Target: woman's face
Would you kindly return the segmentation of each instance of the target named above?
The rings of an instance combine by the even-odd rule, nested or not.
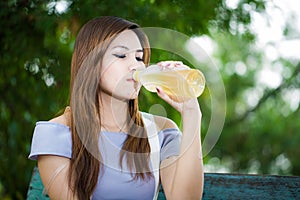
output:
[[[132,30],[126,30],[122,32],[114,39],[105,53],[103,59],[101,73],[101,92],[114,96],[116,98],[124,100],[135,99],[138,95],[141,85],[132,79],[133,72],[137,69],[141,69],[145,68],[145,64],[143,62],[143,49],[137,36]]]

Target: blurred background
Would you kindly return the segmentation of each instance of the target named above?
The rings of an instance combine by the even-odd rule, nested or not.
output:
[[[80,27],[87,21],[97,16],[110,15],[119,16],[135,22],[144,27],[162,27],[178,31],[188,36],[203,48],[220,73],[226,90],[226,118],[221,134],[215,146],[204,158],[205,172],[292,175],[300,175],[300,107],[300,19],[299,14],[300,2],[296,0],[216,0],[212,1],[200,0],[195,1],[175,0],[170,1],[162,0],[103,1],[91,0],[82,1],[76,0],[31,0],[8,0],[0,2],[0,43],[0,93],[1,97],[0,106],[0,199],[25,199],[33,167],[37,164],[27,159],[30,149],[32,134],[36,121],[50,119],[67,105],[70,61],[75,38]],[[166,115],[180,125],[180,115],[159,99],[156,94],[141,90],[141,110],[148,111],[150,105],[159,104],[167,111]],[[199,99],[203,113],[202,138],[205,137],[211,118],[210,93],[207,89]],[[177,55],[167,52],[162,53],[154,49],[151,62],[180,59]],[[195,57],[205,65],[205,60]]]

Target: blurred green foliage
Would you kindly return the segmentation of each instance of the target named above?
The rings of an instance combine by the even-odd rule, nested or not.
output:
[[[300,141],[300,117],[299,106],[291,111],[283,97],[288,90],[297,88],[300,82],[299,67],[292,61],[281,59],[274,61],[274,65],[280,63],[291,72],[277,89],[262,88],[257,106],[249,106],[245,97],[246,92],[254,89],[256,71],[263,67],[261,52],[252,48],[256,38],[247,25],[251,22],[250,11],[243,9],[245,5],[250,5],[257,12],[264,12],[265,6],[265,0],[242,0],[235,9],[227,7],[224,0],[207,1],[203,0],[191,1],[176,0],[168,1],[144,0],[122,1],[70,0],[60,1],[67,5],[65,10],[60,10],[56,1],[26,0],[9,0],[0,2],[1,29],[0,34],[0,93],[1,97],[0,108],[0,156],[1,160],[0,181],[0,199],[25,199],[33,167],[35,163],[27,159],[30,149],[31,139],[36,120],[49,120],[67,105],[70,61],[75,37],[82,24],[96,16],[111,15],[119,16],[138,23],[143,27],[162,27],[178,31],[189,36],[208,35],[219,45],[218,52],[214,55],[225,85],[227,98],[227,110],[224,128],[217,144],[204,160],[206,164],[224,165],[232,172],[246,172],[289,174],[300,175],[300,162],[298,158],[300,151],[297,146]],[[180,125],[180,115],[153,94],[142,90],[140,97],[141,110],[148,111],[150,105],[159,104],[166,108],[167,115]],[[204,93],[199,99],[203,113],[203,139],[210,119],[209,90]],[[152,62],[170,59],[180,59],[179,56],[153,49]],[[248,71],[242,76],[229,69],[238,62],[244,62]],[[233,18],[235,23],[244,25],[245,31],[240,33],[231,27]]]

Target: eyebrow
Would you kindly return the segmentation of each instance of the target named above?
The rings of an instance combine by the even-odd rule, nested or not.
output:
[[[131,50],[127,47],[122,45],[119,45],[115,46],[111,49],[122,48],[127,50]],[[143,49],[138,49],[135,51],[140,52],[144,52]]]
[[[112,49],[118,48],[122,48],[128,50],[129,50],[129,48],[125,46],[121,45],[117,45],[116,47],[115,45]]]

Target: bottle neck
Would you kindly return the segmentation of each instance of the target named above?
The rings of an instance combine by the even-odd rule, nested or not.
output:
[[[140,81],[139,78],[139,74],[140,72],[141,71],[137,70],[135,72],[134,70],[133,77],[132,77],[135,81],[139,82]]]

